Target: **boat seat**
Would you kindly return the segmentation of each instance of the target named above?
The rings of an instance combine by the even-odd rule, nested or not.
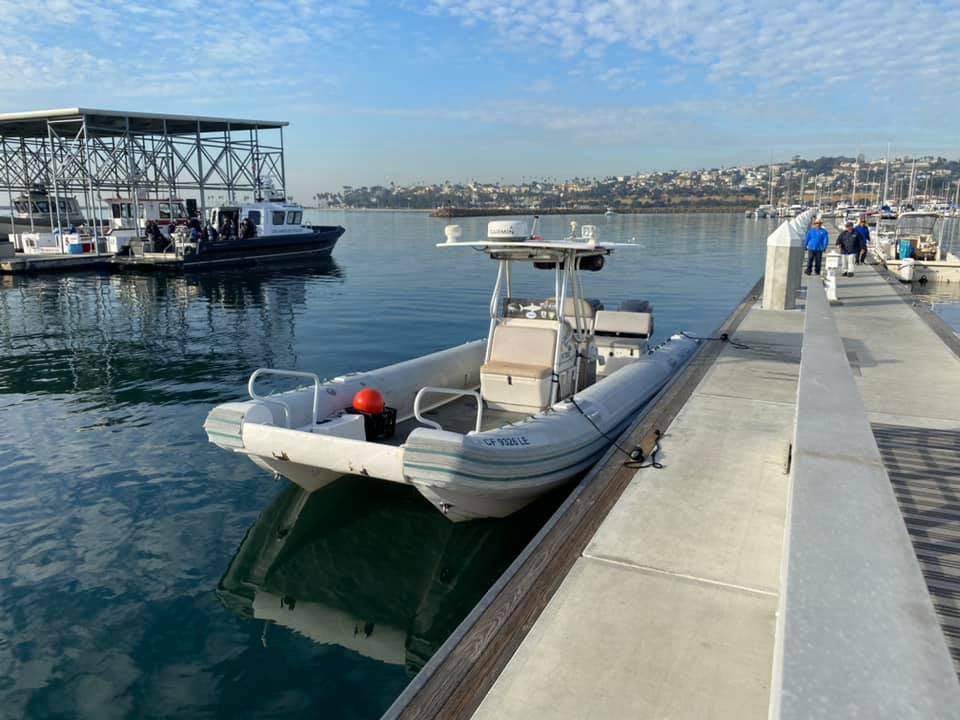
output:
[[[487,363],[483,367],[483,371],[489,374],[496,374],[537,379],[549,376],[551,372],[552,366],[535,365],[501,361],[492,361]]]
[[[577,302],[572,296],[564,299],[563,311],[564,313],[564,318],[568,325],[574,327],[576,320],[576,309],[578,303],[581,320],[585,323],[587,328],[592,328],[596,314],[604,308],[598,299],[580,298]],[[547,303],[556,306],[556,297],[547,298]]]
[[[492,335],[489,361],[481,367],[481,394],[488,406],[499,409],[522,412],[536,412],[547,407],[550,401],[553,366],[557,335],[556,328],[512,324],[508,322],[496,326]]]
[[[599,311],[596,317],[594,335],[598,357],[597,362],[597,377],[605,377],[621,367],[637,360],[646,352],[650,335],[653,331],[653,318],[650,312],[612,311]]]
[[[653,318],[650,312],[629,312],[600,310],[596,315],[595,328],[596,335],[611,336],[631,338],[649,338],[653,330]]]

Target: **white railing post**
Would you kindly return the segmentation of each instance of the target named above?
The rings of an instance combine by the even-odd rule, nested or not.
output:
[[[763,309],[780,310],[794,309],[796,304],[796,295],[800,288],[804,256],[804,242],[807,230],[812,221],[819,211],[815,209],[809,209],[798,216],[782,223],[768,236],[762,305]]]

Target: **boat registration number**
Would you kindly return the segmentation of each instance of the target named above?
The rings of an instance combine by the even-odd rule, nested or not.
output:
[[[484,439],[483,442],[488,446],[527,446],[531,444],[525,436],[514,436],[516,437],[496,438],[492,438]]]

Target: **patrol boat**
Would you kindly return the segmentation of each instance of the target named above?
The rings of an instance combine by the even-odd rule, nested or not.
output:
[[[211,443],[248,456],[254,463],[313,492],[346,474],[363,475],[413,486],[451,521],[507,516],[550,490],[573,479],[595,463],[642,408],[695,352],[697,341],[679,333],[655,348],[647,347],[654,328],[652,309],[645,301],[627,301],[616,311],[583,296],[581,274],[602,269],[608,256],[625,244],[600,242],[595,225],[585,225],[560,241],[546,241],[532,233],[524,220],[491,221],[486,240],[462,241],[460,226],[448,225],[442,251],[482,250],[499,268],[490,303],[489,337],[390,366],[324,381],[308,372],[259,368],[249,377],[249,400],[220,404],[209,413],[204,425]],[[534,298],[514,297],[512,278],[517,265],[533,266],[552,275],[553,294]],[[261,396],[256,382],[269,375],[308,379],[310,387]]]
[[[261,184],[265,192],[253,202],[231,203],[211,208],[207,212],[207,234],[201,233],[199,219],[193,229],[182,201],[174,198],[140,200],[140,217],[136,220],[133,202],[121,198],[111,204],[114,221],[110,238],[112,252],[127,253],[134,259],[117,258],[120,265],[126,262],[142,267],[142,259],[155,261],[158,267],[201,269],[220,265],[284,261],[300,258],[327,259],[344,231],[342,226],[320,226],[303,224],[303,206],[286,199],[282,191],[273,189],[272,185]],[[140,243],[149,222],[155,229],[155,236]]]

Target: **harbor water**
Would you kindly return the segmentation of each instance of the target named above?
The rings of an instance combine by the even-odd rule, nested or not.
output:
[[[259,366],[306,370],[324,377],[381,366],[485,335],[495,265],[474,250],[438,248],[445,222],[417,212],[314,213],[312,220],[347,227],[330,263],[319,266],[232,270],[203,275],[82,274],[0,278],[0,717],[286,717],[377,718],[560,502],[552,496],[510,519],[452,525],[408,487],[347,477],[309,498],[238,456],[208,444],[201,425],[211,405],[243,396],[248,375]],[[575,218],[596,224],[606,240],[636,240],[638,246],[618,251],[605,270],[585,277],[585,293],[612,306],[623,299],[642,298],[653,301],[659,340],[680,328],[702,336],[717,326],[761,275],[770,223],[729,215],[624,215]],[[551,295],[552,275],[518,276],[514,294]],[[571,218],[545,217],[538,234],[559,238]],[[485,219],[462,220],[464,240],[484,236]]]

